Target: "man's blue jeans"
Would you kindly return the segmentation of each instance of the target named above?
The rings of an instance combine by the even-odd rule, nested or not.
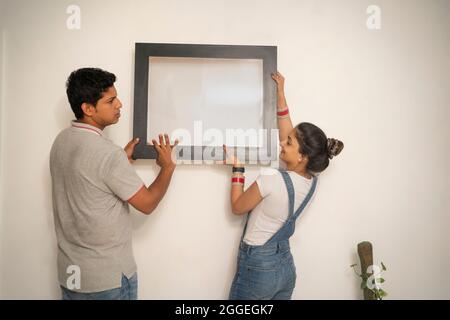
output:
[[[103,291],[102,292],[86,293],[75,292],[67,289],[61,286],[63,300],[137,300],[137,295],[138,283],[137,274],[135,274],[129,279],[124,275],[122,275],[121,287],[119,288]]]

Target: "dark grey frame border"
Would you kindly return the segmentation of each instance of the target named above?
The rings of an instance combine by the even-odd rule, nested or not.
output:
[[[265,145],[266,155],[273,160],[277,159],[278,154],[273,154],[270,138],[271,134],[271,129],[276,129],[276,86],[270,75],[277,71],[277,46],[227,45],[187,44],[145,43],[135,43],[135,68],[134,91],[134,110],[133,137],[140,137],[140,143],[135,147],[133,158],[138,159],[156,159],[157,153],[153,146],[146,144],[147,138],[148,98],[149,57],[155,56],[162,57],[224,58],[227,59],[263,59],[263,123],[264,129],[267,129],[267,140]],[[191,146],[191,160],[203,160],[193,158],[199,153],[203,155],[206,146],[200,147]],[[248,156],[250,148],[245,148],[246,160],[248,160]],[[221,152],[223,148],[216,148],[213,152],[213,158],[217,149]]]

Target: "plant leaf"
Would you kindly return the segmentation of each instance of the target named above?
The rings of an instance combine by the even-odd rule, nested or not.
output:
[[[383,291],[385,290],[380,289],[379,292],[380,297],[386,297],[387,296],[387,292]]]
[[[384,264],[382,263],[384,262],[381,262],[382,270],[385,271],[387,270]]]
[[[366,281],[362,281],[361,284],[361,289],[363,289],[367,288],[367,286]]]

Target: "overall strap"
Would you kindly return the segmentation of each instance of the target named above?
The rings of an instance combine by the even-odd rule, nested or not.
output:
[[[289,175],[286,171],[282,170],[279,170],[282,176],[284,181],[287,188],[289,200],[289,212],[288,219],[293,215],[294,211],[294,200],[295,196],[293,184],[291,179]],[[245,235],[246,230],[251,211],[249,211],[246,218],[246,222],[244,228],[241,238],[241,242],[242,241]]]
[[[295,213],[293,219],[296,220],[304,209],[310,200],[316,188],[318,178],[315,176],[314,175],[311,187],[307,195],[302,203]]]
[[[289,211],[288,218],[286,222],[292,217],[293,208],[294,204],[294,189],[292,181],[288,173],[285,171],[280,170],[286,186],[289,198]],[[311,187],[307,195],[299,207],[294,214],[293,217],[294,220],[297,219],[300,214],[304,209],[310,200],[315,190],[317,182],[317,177],[315,176],[314,175]]]
[[[289,205],[288,214],[288,219],[293,215],[294,211],[294,206],[295,196],[293,184],[291,179],[289,175],[286,171],[280,170],[279,170],[282,176],[286,186],[288,194]]]
[[[250,214],[252,210],[250,210],[247,214],[246,220],[243,232],[241,238],[241,242],[243,241],[247,227],[250,215]]]
[[[296,219],[309,201],[315,189],[315,183],[317,178],[315,176],[310,189],[309,192],[295,213],[293,213],[294,201],[295,194],[293,184],[288,172],[281,170],[280,171],[286,186],[288,192],[289,200],[289,214],[284,224],[266,243],[268,246],[272,243],[278,242],[282,240],[288,240],[290,236],[289,231],[295,223]]]
[[[289,208],[288,217],[285,223],[266,243],[267,244],[270,242],[275,241],[282,230],[286,228],[289,223],[293,223],[298,217],[304,209],[310,200],[316,188],[317,182],[317,177],[314,176],[310,190],[298,209],[293,213],[294,209],[294,205],[295,197],[294,187],[291,179],[288,173],[283,170],[279,170],[282,176],[286,186],[288,194],[289,202]],[[246,231],[249,218],[251,211],[247,215],[245,226],[241,238],[241,242],[242,242]]]

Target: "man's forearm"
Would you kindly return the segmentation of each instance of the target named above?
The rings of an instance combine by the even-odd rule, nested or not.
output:
[[[152,184],[148,188],[152,197],[152,206],[153,206],[152,210],[157,207],[159,203],[164,196],[167,190],[171,180],[173,174],[175,169],[175,165],[172,169],[172,167],[167,168],[165,167],[161,169],[158,175]]]

